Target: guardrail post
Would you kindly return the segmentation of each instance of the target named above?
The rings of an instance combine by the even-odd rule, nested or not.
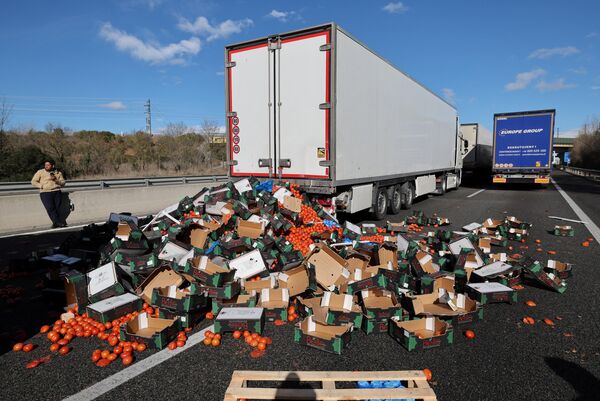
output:
[[[100,189],[104,189],[105,185],[104,181],[101,180],[100,183]]]
[[[150,181],[147,177],[145,180],[145,185],[146,187],[150,186]]]
[[[212,176],[212,181],[215,182],[217,181],[216,176]]]
[[[182,177],[183,184],[187,184],[187,177],[183,176],[185,177]]]

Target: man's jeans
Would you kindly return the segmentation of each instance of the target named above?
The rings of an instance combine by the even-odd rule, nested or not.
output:
[[[40,197],[43,204],[54,226],[62,225],[64,223],[60,216],[61,203],[62,199],[62,195],[61,191],[54,191],[50,192],[44,192],[40,193]]]

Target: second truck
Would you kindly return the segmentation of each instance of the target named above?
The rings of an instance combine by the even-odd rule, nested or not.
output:
[[[371,50],[334,23],[261,38],[228,46],[225,50],[226,80],[226,102],[229,176],[234,177],[268,177],[297,183],[329,212],[355,212],[370,209],[379,220],[389,212],[396,214],[403,208],[409,208],[416,197],[432,193],[442,193],[460,184],[462,159],[458,116],[454,107]]]

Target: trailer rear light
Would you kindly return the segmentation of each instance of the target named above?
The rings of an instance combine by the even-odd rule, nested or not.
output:
[[[497,175],[493,177],[493,183],[506,183],[506,178],[500,175]]]
[[[541,184],[549,184],[549,177],[544,176],[540,176],[534,179],[534,183]]]

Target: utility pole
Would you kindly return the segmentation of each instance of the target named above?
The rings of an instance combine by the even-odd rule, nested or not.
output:
[[[144,105],[145,106],[146,122],[146,133],[150,135],[152,134],[151,123],[151,102],[149,98]]]

